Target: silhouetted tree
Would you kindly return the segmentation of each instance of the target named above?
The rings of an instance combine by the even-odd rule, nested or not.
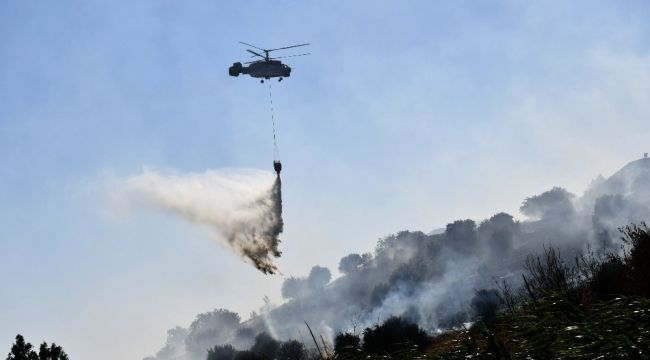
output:
[[[451,246],[455,250],[465,254],[474,252],[478,250],[478,237],[476,223],[472,220],[469,219],[465,220],[458,220],[451,223],[446,226],[445,235],[445,239]]]
[[[345,333],[338,333],[335,338],[334,343],[334,349],[335,353],[340,355],[351,352],[355,352],[359,349],[360,341],[359,336],[347,332]]]
[[[7,360],[38,360],[38,355],[33,351],[33,347],[30,343],[25,341],[22,335],[18,334],[16,337],[16,342],[12,346],[11,351],[8,355]]]
[[[316,289],[324,287],[331,279],[331,273],[329,269],[325,267],[317,266],[313,266],[308,277],[308,281],[310,289]]]
[[[402,349],[411,345],[416,345],[422,347],[428,343],[429,338],[425,331],[420,328],[415,324],[409,322],[399,317],[389,317],[384,323],[373,328],[366,328],[363,333],[364,334],[363,343],[363,350],[370,353],[390,353]]]
[[[68,360],[67,354],[63,351],[62,347],[59,346],[54,343],[48,348],[47,343],[43,342],[40,346],[39,350],[39,354],[38,356],[39,360]]]
[[[61,347],[56,345],[55,343],[48,347],[47,343],[43,342],[40,346],[38,355],[33,349],[33,345],[25,341],[22,335],[18,334],[16,337],[16,342],[12,346],[11,351],[8,355],[7,360],[68,360],[68,357]]]
[[[520,229],[520,224],[514,221],[513,217],[511,215],[502,212],[494,215],[491,218],[480,223],[478,230],[479,238],[487,249],[490,256],[503,258],[507,256],[512,246],[515,235],[519,233]]]
[[[295,340],[291,340],[282,343],[277,353],[277,360],[301,360],[306,357],[306,353],[305,348],[303,344]]]
[[[207,349],[212,347],[215,343],[224,343],[231,335],[232,330],[238,327],[240,323],[240,318],[238,314],[226,309],[218,309],[210,312],[199,314],[190,326],[188,335],[184,338],[185,347],[188,351],[201,356],[205,356]]]
[[[233,360],[237,352],[237,351],[232,345],[227,344],[225,345],[221,345],[215,346],[208,350],[207,360]]]
[[[346,274],[356,271],[363,262],[363,258],[359,254],[353,253],[344,257],[340,260],[338,268],[341,273]]]
[[[265,332],[262,332],[256,336],[254,345],[250,349],[254,354],[264,359],[274,359],[277,354],[280,347],[280,343]]]
[[[554,188],[541,194],[527,198],[525,200],[519,210],[525,215],[542,219],[551,219],[565,221],[572,218],[575,214],[575,211],[571,199],[575,196],[564,189],[559,187],[554,187]]]
[[[282,297],[286,299],[297,298],[303,295],[304,291],[304,279],[297,278],[292,276],[285,279],[282,285],[281,290]]]
[[[238,351],[235,355],[233,360],[263,360],[265,359],[261,357],[253,352],[249,350],[245,350],[247,351]]]
[[[307,278],[302,278],[290,277],[285,280],[282,286],[281,290],[283,298],[298,298],[304,296],[324,287],[331,279],[331,273],[328,268],[316,265],[312,267],[311,271]]]

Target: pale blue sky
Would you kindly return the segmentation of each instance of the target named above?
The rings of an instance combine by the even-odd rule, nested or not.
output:
[[[291,59],[292,77],[273,87],[283,171],[286,229],[279,266],[285,275],[304,275],[314,263],[335,269],[339,259],[350,252],[371,251],[377,238],[404,229],[429,231],[457,218],[483,219],[500,210],[515,213],[522,199],[558,184],[579,194],[598,173],[608,175],[647,150],[650,127],[650,5],[644,1],[537,1],[320,1],[176,1],[75,1],[33,2],[9,0],[0,4],[0,289],[0,352],[7,351],[15,333],[22,332],[31,342],[56,341],[75,359],[138,359],[155,352],[163,343],[167,327],[188,326],[195,314],[221,306],[247,314],[261,305],[264,294],[278,303],[282,277],[262,275],[182,221],[163,214],[144,212],[122,214],[110,206],[110,183],[139,172],[144,166],[185,172],[227,167],[271,169],[272,151],[267,87],[248,77],[230,78],[226,69],[235,61],[248,60],[239,40],[271,48],[310,41],[311,56]]]

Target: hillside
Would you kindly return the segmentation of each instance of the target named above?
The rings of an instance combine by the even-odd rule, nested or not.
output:
[[[621,249],[619,227],[650,218],[650,199],[646,197],[650,184],[650,159],[641,159],[629,163],[609,178],[596,182],[580,197],[558,187],[524,200],[520,209],[526,220],[518,220],[509,214],[499,213],[480,222],[464,219],[448,224],[442,233],[427,234],[417,231],[405,231],[382,238],[372,253],[348,255],[342,259],[341,269],[345,274],[332,282],[329,269],[315,266],[307,277],[286,279],[282,292],[287,302],[278,306],[267,306],[262,312],[243,322],[229,315],[224,318],[223,310],[201,314],[188,330],[179,328],[163,350],[154,359],[203,359],[206,349],[216,345],[230,344],[239,349],[247,349],[254,345],[258,334],[267,333],[277,340],[297,339],[304,342],[309,336],[304,324],[309,323],[313,331],[331,344],[337,333],[371,327],[392,316],[399,316],[432,334],[453,330],[476,320],[479,314],[473,304],[479,301],[476,291],[493,292],[498,284],[507,284],[513,289],[521,288],[528,255],[543,254],[545,249],[554,248],[567,260],[589,252],[604,254]]]

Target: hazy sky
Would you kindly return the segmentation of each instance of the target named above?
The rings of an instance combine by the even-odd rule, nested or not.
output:
[[[119,208],[111,198],[116,183],[147,168],[184,173],[223,168],[272,169],[272,141],[267,87],[248,77],[231,78],[226,71],[233,62],[250,60],[238,40],[272,48],[310,41],[311,56],[288,59],[293,75],[273,88],[283,173],[285,226],[279,267],[285,276],[306,274],[314,263],[335,269],[340,258],[348,253],[371,251],[379,237],[404,229],[430,231],[458,218],[483,219],[501,210],[516,213],[522,199],[558,185],[580,194],[599,173],[607,176],[650,149],[650,4],[646,1],[409,1],[58,1],[42,2],[11,0],[0,3],[0,332],[0,354],[7,352],[17,332],[33,343],[56,341],[75,359],[140,359],[162,347],[167,329],[177,325],[188,326],[196,314],[222,306],[246,315],[263,305],[264,294],[278,303],[283,275],[265,276],[210,240],[203,231],[161,212]]]

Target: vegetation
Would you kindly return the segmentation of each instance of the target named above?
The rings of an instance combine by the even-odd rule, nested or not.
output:
[[[529,257],[524,282],[523,296],[514,292],[507,286],[502,286],[500,293],[501,314],[491,319],[485,318],[467,329],[450,332],[434,338],[425,352],[427,358],[436,359],[554,359],[650,359],[650,302],[648,289],[650,285],[650,231],[644,223],[640,226],[629,226],[621,229],[623,240],[630,248],[622,254],[609,254],[600,259],[593,256],[576,258],[573,265],[567,264],[555,249],[547,249],[542,257]]]
[[[599,256],[591,254],[568,261],[555,248],[547,248],[541,256],[528,256],[521,289],[513,289],[509,283],[497,283],[497,289],[479,289],[470,303],[474,324],[432,337],[416,325],[401,317],[391,317],[380,324],[364,329],[361,336],[356,333],[340,333],[335,337],[333,349],[321,337],[311,334],[318,350],[308,350],[302,343],[295,340],[280,342],[265,333],[258,334],[250,350],[240,351],[229,345],[213,346],[207,353],[207,360],[246,360],[427,359],[458,360],[467,359],[650,359],[650,229],[642,223],[621,228],[623,242],[627,245],[621,253],[611,253]],[[67,356],[59,345],[43,343],[38,352],[18,334],[6,360],[68,360]],[[313,280],[300,285],[306,288],[319,286],[330,273],[313,271]],[[348,258],[342,267],[353,273],[361,260],[360,255]]]
[[[522,289],[515,291],[506,283],[499,284],[499,289],[478,290],[471,303],[477,321],[470,327],[429,338],[416,327],[399,318],[391,318],[381,325],[364,330],[364,340],[352,334],[343,333],[336,336],[333,359],[440,359],[444,360],[481,359],[650,359],[650,229],[643,223],[639,226],[632,225],[621,229],[623,240],[629,247],[622,254],[612,253],[599,257],[592,254],[576,258],[570,263],[563,258],[558,250],[549,247],[542,256],[530,256],[527,260]]]
[[[15,342],[12,346],[11,350],[6,359],[7,360],[68,360],[68,357],[61,347],[53,343],[49,347],[45,341],[40,345],[38,353],[33,350],[33,345],[26,341],[22,335],[18,334]]]

